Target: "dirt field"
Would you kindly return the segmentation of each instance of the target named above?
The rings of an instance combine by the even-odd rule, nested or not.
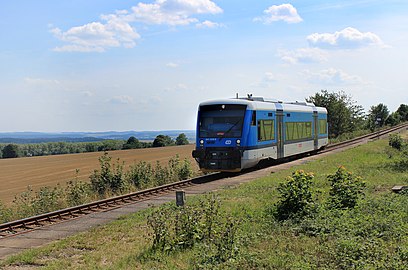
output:
[[[55,186],[57,183],[64,184],[75,177],[76,169],[79,169],[79,180],[88,181],[90,173],[99,168],[98,159],[104,152],[96,152],[94,153],[89,153],[49,156],[20,158],[12,159],[0,159],[0,200],[5,203],[11,202],[16,194],[26,190],[27,186],[30,185],[35,189],[44,186]],[[142,160],[149,162],[155,163],[157,160],[164,164],[172,157],[178,154],[181,159],[187,158],[190,159],[194,169],[198,170],[196,163],[190,155],[195,145],[188,145],[186,146],[179,146],[156,148],[110,151],[109,154],[113,160],[120,158],[120,160],[125,162],[125,167]]]

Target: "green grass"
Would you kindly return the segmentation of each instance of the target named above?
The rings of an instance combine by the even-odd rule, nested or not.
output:
[[[390,157],[387,140],[380,140],[340,153],[331,155],[315,161],[267,176],[247,184],[217,192],[221,202],[222,215],[232,217],[239,222],[239,232],[237,240],[238,253],[234,258],[225,262],[203,265],[203,260],[208,255],[206,243],[198,243],[193,248],[166,253],[151,250],[152,243],[149,228],[146,223],[146,218],[153,210],[149,209],[122,218],[109,224],[54,243],[42,248],[33,249],[7,259],[0,267],[13,266],[37,266],[46,269],[195,269],[199,267],[221,269],[405,269],[408,264],[408,195],[392,194],[390,190],[394,185],[408,185],[408,171],[394,171],[390,165],[395,161]],[[316,213],[301,220],[289,220],[280,223],[273,217],[274,205],[278,200],[277,186],[294,171],[299,169],[315,173],[313,191],[319,204]],[[330,186],[326,176],[333,174],[341,164],[354,174],[361,176],[366,184],[365,195],[356,208],[345,210],[331,210],[326,205]],[[188,203],[192,205],[197,203],[199,196],[189,199]]]

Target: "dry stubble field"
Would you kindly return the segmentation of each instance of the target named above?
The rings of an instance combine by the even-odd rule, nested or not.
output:
[[[100,168],[98,159],[104,152],[73,154],[51,156],[33,157],[10,159],[0,159],[0,200],[5,203],[9,203],[13,200],[15,195],[27,190],[27,186],[31,185],[35,190],[43,186],[54,186],[59,183],[64,184],[68,181],[74,179],[77,169],[79,169],[79,179],[85,181],[89,181],[89,176],[93,170]],[[164,166],[170,158],[178,154],[181,159],[188,158],[191,162],[194,169],[199,170],[191,155],[194,145],[187,145],[185,146],[177,146],[158,148],[136,149],[129,150],[109,151],[109,155],[114,161],[118,158],[125,163],[125,171],[129,165],[131,165],[136,162],[143,161],[154,163],[159,160]]]

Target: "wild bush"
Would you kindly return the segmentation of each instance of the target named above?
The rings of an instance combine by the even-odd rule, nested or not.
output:
[[[180,161],[179,155],[178,154],[173,157],[169,159],[167,168],[168,170],[169,176],[172,182],[181,180],[180,179],[179,174],[181,164]]]
[[[193,170],[191,164],[191,162],[186,158],[185,158],[180,165],[178,169],[178,180],[184,180],[192,177],[193,175]]]
[[[215,233],[216,233],[215,229],[217,228],[217,221],[218,220],[213,217],[218,217],[220,214],[220,208],[221,204],[220,200],[217,196],[213,195],[209,195],[206,199],[202,200],[200,200],[199,207],[203,212],[203,219],[205,226],[203,233],[203,237],[207,239],[212,239]]]
[[[219,230],[220,230],[216,238],[211,242],[214,244],[216,252],[213,257],[213,262],[220,263],[225,262],[237,256],[239,251],[238,244],[239,246],[237,234],[239,225],[238,227],[239,222],[229,217],[226,221],[222,223]]]
[[[13,215],[15,219],[32,216],[36,214],[36,212],[33,208],[34,200],[34,192],[31,186],[28,186],[26,191],[23,192],[15,196],[14,200],[13,201],[13,211],[14,215]]]
[[[13,217],[14,219],[23,218],[40,214],[57,210],[63,208],[67,206],[65,201],[64,190],[58,185],[55,187],[41,187],[38,191],[34,192],[31,186],[28,186],[26,191],[16,195],[12,205]]]
[[[148,163],[144,161],[140,161],[140,162],[130,166],[130,168],[126,174],[126,179],[127,177],[128,181],[134,185],[136,189],[140,189],[145,187],[149,187],[154,181],[154,171],[150,163]]]
[[[154,167],[149,163],[142,161],[138,163],[131,166],[129,170],[126,174],[126,178],[130,183],[134,185],[136,189],[144,188],[153,186],[158,185],[163,185],[169,183],[178,181],[189,178],[193,175],[193,172],[190,161],[185,158],[182,162],[177,154],[176,156],[169,159],[167,168],[163,166],[158,160]]]
[[[191,248],[197,244],[204,245],[204,249],[208,251],[204,257],[200,258],[199,264],[218,263],[229,259],[237,254],[239,248],[237,238],[238,223],[233,218],[227,218],[219,213],[220,206],[220,202],[217,197],[213,195],[209,195],[197,204],[178,207],[171,205],[162,206],[153,211],[148,217],[147,223],[151,230],[152,244],[152,251],[157,252],[169,252],[179,250],[183,250]]]
[[[35,193],[35,195],[32,206],[37,215],[38,214],[54,211],[66,207],[64,200],[64,193],[62,188],[58,185],[55,187],[41,187],[40,190]]]
[[[91,185],[90,184],[85,182],[79,181],[76,179],[74,180],[68,181],[65,190],[66,198],[68,206],[75,206],[80,205],[86,203],[90,201],[94,194],[92,191]]]
[[[233,264],[240,259],[240,251],[242,247],[238,231],[240,223],[228,216],[217,228],[216,236],[210,240],[206,240],[199,244],[198,251],[196,251],[192,265],[194,269],[245,269]]]
[[[12,210],[6,206],[0,201],[0,224],[3,223],[8,222],[12,220]]]
[[[363,182],[361,177],[356,176],[351,172],[347,171],[344,166],[340,166],[337,171],[333,175],[329,175],[327,178],[330,183],[331,188],[329,192],[330,197],[329,199],[329,203],[331,207],[341,209],[352,208],[356,206],[358,202],[359,197],[363,196],[363,191],[365,187],[365,183]]]
[[[172,213],[174,209],[168,205],[164,206],[158,208],[152,213],[147,217],[147,224],[150,228],[152,232],[151,232],[150,236],[152,237],[152,249],[155,251],[159,250],[160,251],[170,251],[173,247],[173,239],[171,238],[172,220],[169,218]]]
[[[199,207],[178,207],[175,212],[174,233],[174,242],[177,249],[183,249],[190,248],[196,243],[201,241],[204,237],[203,230],[205,225],[206,225],[203,221],[203,210]]]
[[[123,169],[124,164],[119,162],[119,158],[115,163],[111,164],[111,158],[106,151],[104,155],[99,158],[100,170],[96,170],[90,175],[91,185],[93,190],[101,196],[105,195],[109,192],[113,192],[114,194],[118,194],[124,191],[128,188],[128,184],[124,176]]]
[[[154,185],[160,186],[161,185],[168,184],[166,183],[172,182],[172,173],[171,169],[162,166],[158,160],[156,163],[156,165],[154,171],[154,181],[155,181]]]
[[[405,147],[401,152],[399,156],[396,157],[393,165],[394,169],[395,169],[398,171],[404,172],[408,171],[408,148]]]
[[[401,137],[401,136],[393,134],[396,136],[390,136],[389,141],[389,145],[392,147],[385,150],[391,160],[391,161],[388,165],[388,167],[396,171],[403,172],[404,172],[408,171],[408,145]]]
[[[389,146],[398,150],[401,150],[405,144],[404,141],[400,135],[396,134],[391,134],[389,137]]]
[[[116,162],[116,163],[113,164],[112,169],[113,174],[112,177],[109,188],[116,194],[118,194],[123,193],[123,192],[128,190],[129,186],[127,181],[123,172],[124,162],[120,162],[118,158]]]
[[[182,162],[180,159],[178,153],[176,156],[172,158],[168,161],[168,165],[169,177],[170,177],[172,182],[186,179],[192,176],[193,174],[190,161],[185,158]]]
[[[276,210],[275,217],[279,220],[285,220],[291,218],[300,218],[309,214],[313,210],[315,203],[311,189],[313,182],[314,177],[313,173],[307,173],[302,170],[299,170],[292,173],[292,176],[286,177],[286,182],[280,183],[277,189],[279,196],[279,200],[276,205]]]

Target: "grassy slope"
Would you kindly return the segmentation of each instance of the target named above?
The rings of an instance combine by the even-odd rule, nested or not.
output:
[[[240,235],[240,255],[233,261],[223,264],[219,268],[242,269],[254,268],[279,269],[312,269],[319,268],[334,269],[365,268],[369,269],[387,267],[405,269],[401,266],[408,262],[408,196],[390,194],[390,188],[395,185],[408,183],[408,173],[390,170],[386,165],[392,162],[385,150],[388,142],[383,140],[360,146],[346,152],[335,154],[322,159],[265,177],[239,187],[219,192],[224,212],[241,220]],[[2,266],[22,265],[43,266],[48,269],[74,268],[81,269],[98,269],[102,268],[121,269],[185,269],[194,268],[199,260],[200,246],[187,251],[174,253],[170,255],[157,254],[153,256],[146,256],[150,244],[145,218],[151,209],[118,220],[108,225],[55,243],[39,249],[34,249],[8,259]],[[303,224],[278,223],[266,213],[277,200],[276,186],[295,170],[300,169],[316,174],[314,188],[319,192],[319,198],[322,202],[328,195],[329,186],[326,178],[328,174],[333,174],[340,165],[344,165],[350,172],[363,177],[367,185],[366,195],[364,200],[357,209],[334,214],[323,210],[315,219],[306,220]]]

